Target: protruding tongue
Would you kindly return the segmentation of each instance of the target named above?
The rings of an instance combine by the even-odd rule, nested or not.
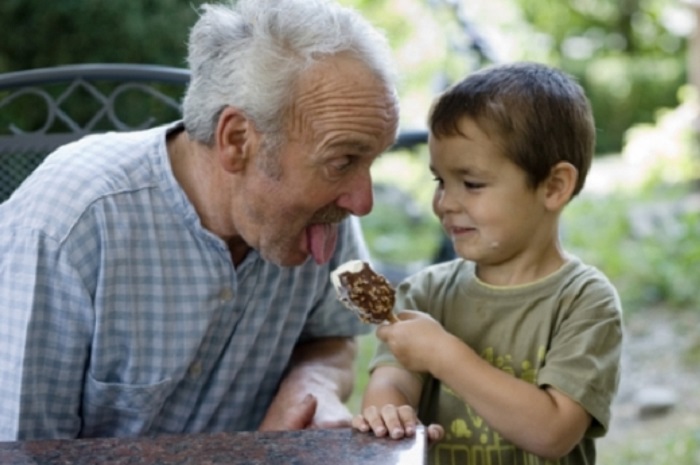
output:
[[[335,249],[338,235],[338,225],[327,223],[325,224],[313,224],[306,229],[308,247],[314,259],[317,264],[323,264],[329,261]]]

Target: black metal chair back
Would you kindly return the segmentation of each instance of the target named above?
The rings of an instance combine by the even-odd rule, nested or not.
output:
[[[117,64],[86,64],[61,66],[0,74],[0,202],[4,201],[47,155],[58,147],[89,134],[111,131],[124,131],[148,128],[177,119],[180,114],[180,99],[189,80],[189,71],[180,68],[145,65]]]

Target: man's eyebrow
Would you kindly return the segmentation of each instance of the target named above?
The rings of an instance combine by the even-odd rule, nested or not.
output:
[[[344,149],[350,151],[354,153],[362,154],[366,154],[371,153],[374,149],[370,145],[363,142],[357,141],[344,141],[332,144],[331,147],[335,149]]]

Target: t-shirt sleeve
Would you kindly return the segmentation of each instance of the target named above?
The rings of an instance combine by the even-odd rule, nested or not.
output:
[[[598,437],[604,435],[609,426],[611,415],[611,406],[619,381],[619,370],[622,341],[621,305],[616,291],[606,278],[598,276],[586,281],[576,294],[567,312],[565,312],[552,339],[544,364],[538,373],[537,382],[539,386],[552,386],[583,406],[591,415],[594,420],[587,434],[592,437]]]

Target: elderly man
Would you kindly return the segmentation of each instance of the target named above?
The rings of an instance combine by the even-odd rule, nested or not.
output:
[[[349,424],[350,415],[343,403],[353,387],[354,337],[364,329],[336,300],[328,278],[330,269],[345,261],[367,255],[354,215],[365,215],[372,209],[371,163],[394,142],[398,121],[398,109],[387,41],[356,13],[322,0],[242,0],[233,5],[205,5],[190,35],[188,58],[192,76],[183,104],[183,121],[146,131],[92,136],[56,150],[0,209],[0,439],[61,438],[261,429],[288,429]]]

